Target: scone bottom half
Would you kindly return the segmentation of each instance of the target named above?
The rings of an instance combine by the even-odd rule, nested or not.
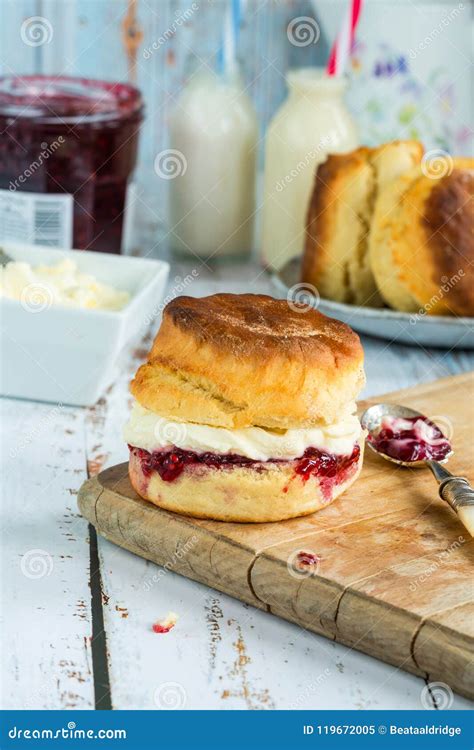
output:
[[[130,387],[136,401],[123,435],[130,448],[129,475],[133,487],[141,497],[166,510],[200,518],[241,522],[271,522],[309,514],[333,502],[357,478],[363,462],[364,434],[354,413],[356,397],[364,383],[363,353],[359,338],[348,326],[307,307],[261,295],[219,294],[204,298],[177,297],[165,308],[162,322],[146,364],[140,367]]]

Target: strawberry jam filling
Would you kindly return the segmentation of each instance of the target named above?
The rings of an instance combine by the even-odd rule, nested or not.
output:
[[[268,465],[286,463],[294,464],[294,473],[305,482],[312,476],[326,479],[331,485],[338,484],[350,477],[357,464],[360,454],[360,448],[357,443],[350,455],[340,455],[330,454],[312,447],[308,448],[302,456],[292,461],[285,461],[281,459],[271,459],[265,462],[255,460],[242,456],[234,454],[197,453],[176,448],[169,450],[150,452],[133,446],[129,446],[130,451],[134,457],[138,458],[143,475],[148,478],[155,470],[163,481],[171,482],[177,479],[185,470],[193,467],[202,466],[213,469],[229,469],[233,467],[241,466],[261,471]]]
[[[422,417],[398,418],[388,416],[383,419],[379,432],[375,435],[369,435],[368,439],[378,451],[394,459],[406,462],[422,460],[443,460],[451,451],[451,445],[449,441],[435,424],[426,418]]]

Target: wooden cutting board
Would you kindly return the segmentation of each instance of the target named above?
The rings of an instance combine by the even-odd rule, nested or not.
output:
[[[474,593],[473,588],[474,543],[451,509],[438,498],[436,482],[428,470],[393,467],[367,450],[363,471],[357,482],[332,505],[311,516],[278,523],[242,524],[193,519],[164,511],[140,499],[129,484],[126,463],[108,469],[82,485],[78,499],[81,512],[105,538],[145,558],[318,633],[433,681],[440,680],[461,694],[473,698]],[[417,408],[439,423],[445,431],[451,430],[455,453],[449,464],[450,471],[474,478],[471,472],[474,422],[473,372],[393,393],[359,404],[362,411],[368,403],[384,400]],[[300,552],[316,556],[314,564],[302,565]]]

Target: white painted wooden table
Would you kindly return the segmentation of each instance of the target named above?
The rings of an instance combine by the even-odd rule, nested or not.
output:
[[[150,342],[126,352],[117,368],[117,382],[94,407],[84,409],[5,399],[2,404],[4,486],[1,524],[2,562],[1,575],[3,611],[1,642],[3,670],[1,708],[73,708],[158,709],[163,708],[276,709],[421,709],[424,681],[167,571],[150,588],[149,581],[159,568],[97,537],[77,512],[76,495],[81,482],[102,468],[127,460],[128,452],[120,433],[130,405],[128,383]],[[365,339],[368,385],[364,395],[380,393],[474,368],[473,357],[467,353],[416,349]],[[269,280],[257,266],[209,268],[192,263],[172,266],[168,293],[175,295],[184,276],[195,267],[199,274],[185,293],[198,296],[220,291],[272,292]],[[151,624],[171,610],[180,614],[178,625],[167,635],[153,634]],[[470,702],[455,696],[453,708],[467,708]]]

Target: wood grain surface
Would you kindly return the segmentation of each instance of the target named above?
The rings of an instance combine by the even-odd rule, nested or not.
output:
[[[252,596],[253,606],[192,579],[189,563],[187,577],[173,572],[172,565],[186,567],[186,559],[179,561],[169,540],[163,540],[171,554],[168,567],[157,565],[103,538],[76,510],[76,495],[84,480],[126,460],[128,452],[121,429],[128,417],[131,404],[128,388],[130,380],[144,359],[160,321],[159,314],[145,340],[127,347],[118,362],[115,383],[96,404],[86,409],[11,399],[0,400],[3,496],[0,506],[0,560],[6,616],[0,624],[1,708],[65,709],[70,708],[161,709],[164,686],[176,686],[177,705],[187,709],[431,709],[442,705],[428,679],[405,671],[281,618],[268,616],[267,607]],[[363,337],[367,382],[364,398],[474,369],[473,352],[409,347],[381,339]],[[184,278],[194,279],[185,292],[199,297],[219,291],[272,293],[271,281],[256,263],[209,267],[196,259],[180,263],[173,261],[166,298],[180,295]],[[459,672],[458,649],[450,646],[452,622],[470,638],[468,609],[461,605],[422,624],[413,653],[423,652],[430,674],[437,674],[439,660],[446,674]],[[244,545],[258,550],[287,541],[289,532],[303,536],[315,532],[310,518],[271,526],[272,538],[267,540],[264,527],[232,526],[233,546],[245,560],[237,570],[244,584],[250,557]],[[336,503],[318,517],[321,528],[371,517],[368,506]],[[224,540],[209,539],[208,547],[213,567],[223,574],[228,568]],[[166,636],[153,634],[151,624],[171,610],[180,614],[178,625]],[[472,707],[470,700],[450,692],[448,705],[455,710]],[[443,636],[443,650],[432,651],[430,639],[432,626]],[[154,247],[153,226],[143,225],[143,247]],[[439,408],[431,416],[450,418],[450,411]],[[467,404],[473,393],[468,382],[462,396]],[[275,604],[270,611],[280,614]]]
[[[305,628],[433,681],[445,681],[452,689],[468,697],[473,697],[472,645],[473,572],[474,545],[452,511],[438,498],[436,484],[428,470],[395,468],[369,452],[359,481],[334,504],[314,515],[276,524],[232,524],[192,519],[163,511],[139,498],[129,484],[126,463],[111,467],[83,485],[77,498],[81,512],[105,538],[142,557],[300,625]],[[383,399],[419,408],[451,431],[455,454],[450,463],[451,471],[469,475],[472,446],[473,405],[469,395],[472,384],[471,372],[393,393]],[[320,562],[301,571],[294,560],[300,551],[314,553]]]

